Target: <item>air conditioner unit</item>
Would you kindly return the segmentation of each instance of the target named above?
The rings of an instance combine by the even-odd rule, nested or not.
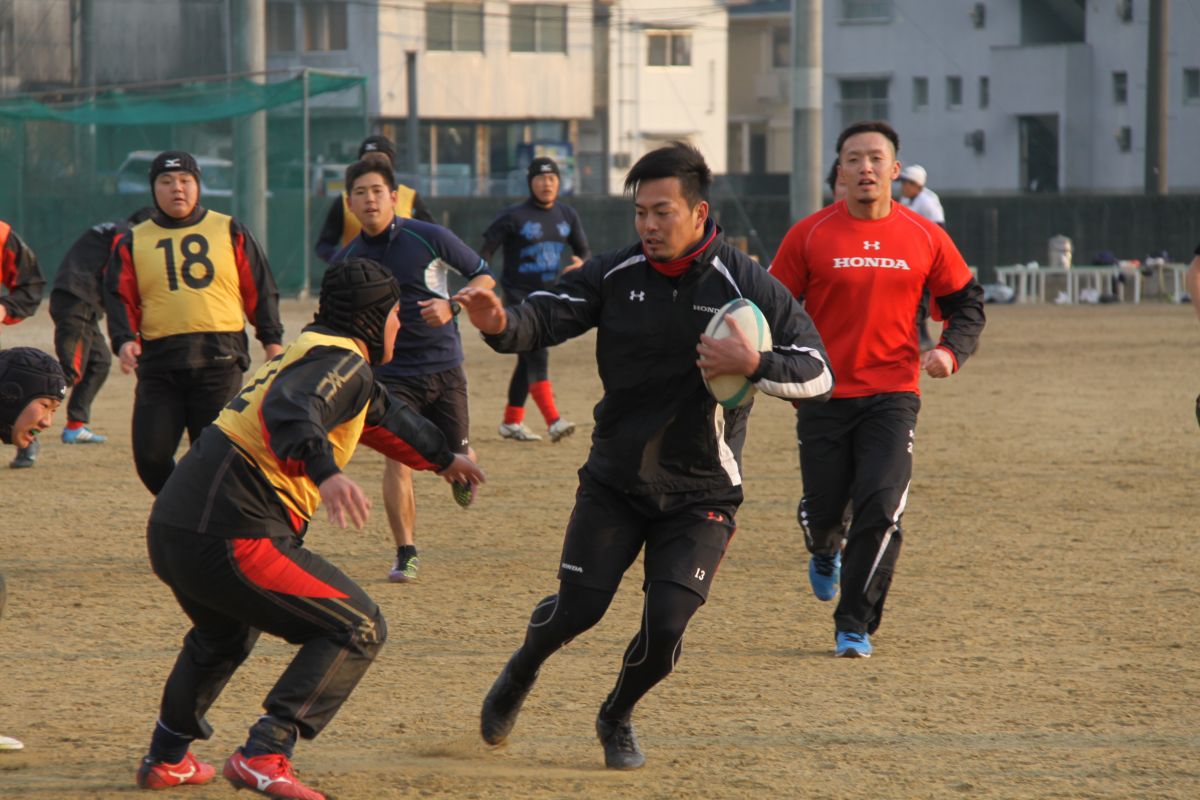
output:
[[[16,94],[20,92],[22,83],[22,79],[16,75],[0,75],[0,95],[5,95]]]
[[[985,147],[985,132],[981,129],[970,131],[964,135],[964,145],[973,149],[978,154],[983,154]]]
[[[975,28],[984,28],[986,23],[986,5],[981,2],[977,2],[973,6],[970,12],[970,17]]]

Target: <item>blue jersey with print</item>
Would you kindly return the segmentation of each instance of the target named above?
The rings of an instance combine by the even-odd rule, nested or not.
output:
[[[400,314],[401,327],[396,337],[392,361],[375,368],[378,374],[399,376],[432,374],[459,366],[464,358],[456,319],[439,327],[429,326],[422,318],[418,301],[449,297],[448,270],[453,269],[468,279],[491,274],[486,262],[448,229],[432,223],[396,217],[387,230],[377,236],[361,233],[334,256],[333,263],[352,257],[364,257],[377,261],[391,271],[401,287]]]
[[[574,255],[586,260],[589,254],[587,241],[577,213],[571,207],[558,203],[548,209],[540,206],[530,198],[523,202],[506,208],[499,214],[484,233],[485,248],[502,246],[504,263],[501,285],[508,292],[528,293],[556,283],[562,264],[565,247],[569,244]]]

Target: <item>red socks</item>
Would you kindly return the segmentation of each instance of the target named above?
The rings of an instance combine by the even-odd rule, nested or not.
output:
[[[523,422],[525,413],[524,406],[518,406],[506,405],[503,420],[504,424],[517,424]]]
[[[529,388],[530,395],[534,398],[548,426],[560,419],[555,403],[551,383],[548,379],[532,383]]]

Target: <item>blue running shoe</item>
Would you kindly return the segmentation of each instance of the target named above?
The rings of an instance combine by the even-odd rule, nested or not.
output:
[[[100,444],[107,441],[107,437],[101,434],[96,433],[84,425],[83,427],[73,429],[65,428],[61,435],[62,442],[68,444],[80,444],[91,443]]]
[[[840,579],[841,555],[840,551],[833,555],[812,555],[809,566],[809,573],[810,583],[814,594],[820,601],[831,601],[837,596]]]
[[[836,639],[835,656],[849,658],[870,658],[874,649],[870,643],[868,634],[845,631],[836,631]]]

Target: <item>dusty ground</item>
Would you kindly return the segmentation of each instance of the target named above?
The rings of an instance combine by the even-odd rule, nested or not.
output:
[[[1147,304],[1139,307],[992,307],[982,351],[959,376],[925,386],[904,554],[873,660],[832,659],[832,609],[809,594],[794,513],[799,484],[790,406],[777,401],[758,402],[746,455],[747,501],[711,599],[690,628],[679,670],[644,700],[635,719],[649,765],[628,775],[605,771],[591,724],[639,616],[640,566],[632,570],[606,620],[549,662],[506,750],[490,752],[476,736],[479,701],[520,636],[530,608],[553,589],[557,555],[589,429],[559,445],[504,443],[495,434],[511,359],[490,354],[473,334],[467,336],[476,447],[491,479],[473,509],[458,511],[440,479],[418,479],[421,583],[395,587],[384,580],[391,552],[381,504],[365,532],[344,532],[316,523],[307,541],[362,582],[385,609],[392,638],[357,692],[319,741],[301,744],[295,762],[302,777],[342,798],[941,798],[1194,798],[1200,796],[1200,657],[1196,477],[1200,468],[1200,434],[1193,415],[1200,327],[1187,307]],[[0,755],[0,798],[113,798],[130,796],[135,763],[146,747],[161,685],[185,631],[185,620],[146,564],[143,531],[150,499],[133,474],[127,431],[133,381],[117,372],[98,399],[94,426],[112,437],[107,445],[67,447],[48,435],[35,470],[0,470],[0,566],[9,579],[9,606],[0,630],[0,732],[25,740],[24,753]],[[217,733],[195,751],[219,763],[240,741],[291,648],[265,639],[209,715]],[[561,408],[570,418],[587,422],[598,386],[589,339],[558,348],[551,361]],[[52,343],[45,308],[37,319],[4,331],[4,345]],[[364,448],[350,471],[377,495],[382,459]],[[232,796],[226,783],[173,791],[196,800]],[[312,310],[287,302],[286,321],[293,335]]]

